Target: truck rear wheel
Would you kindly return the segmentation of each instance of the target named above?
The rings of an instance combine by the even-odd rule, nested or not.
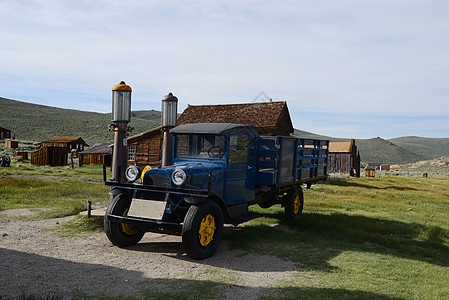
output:
[[[121,216],[126,216],[128,212],[131,202],[131,200],[127,194],[121,193],[113,197],[109,204],[107,208],[106,213],[104,220],[104,229],[107,236],[113,245],[121,247],[124,247],[136,244],[141,240],[145,233],[145,232],[138,230],[135,226],[128,224],[108,220],[107,215],[109,214]]]
[[[301,187],[291,189],[286,198],[285,207],[284,206],[285,211],[285,215],[288,220],[298,219],[301,215],[303,210],[303,205],[304,201],[303,192]]]
[[[182,241],[186,249],[188,255],[193,258],[199,260],[211,257],[216,251],[221,240],[223,229],[223,215],[220,206],[215,202],[210,200],[197,205],[191,205],[185,217],[182,232]]]

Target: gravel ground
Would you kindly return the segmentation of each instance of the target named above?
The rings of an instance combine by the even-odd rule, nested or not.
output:
[[[97,233],[85,238],[63,238],[54,236],[51,232],[41,230],[69,220],[74,217],[36,221],[26,221],[10,220],[0,224],[0,299],[13,299],[26,295],[42,296],[55,295],[65,299],[90,296],[94,298],[104,295],[115,296],[142,296],[142,291],[153,288],[165,289],[169,286],[195,285],[200,281],[218,282],[219,298],[230,299],[255,299],[273,292],[273,288],[278,280],[287,279],[290,273],[301,269],[299,265],[272,256],[252,254],[242,251],[230,250],[223,241],[214,256],[206,260],[196,261],[187,256],[182,247],[181,237],[147,233],[139,244],[125,249],[112,246],[104,233]],[[231,231],[233,227],[225,227],[225,233]],[[203,295],[206,300],[212,295]],[[23,215],[27,212],[17,211]]]

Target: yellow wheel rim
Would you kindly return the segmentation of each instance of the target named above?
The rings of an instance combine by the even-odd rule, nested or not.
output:
[[[210,244],[213,239],[216,227],[215,224],[215,220],[213,216],[209,214],[207,214],[202,220],[200,225],[199,232],[199,240],[201,245],[205,247],[206,246]]]
[[[301,206],[300,196],[298,195],[296,195],[294,202],[294,213],[295,215],[298,214]]]
[[[133,235],[137,233],[138,232],[135,227],[135,226],[129,224],[121,223],[120,222],[120,227],[122,232],[128,235]],[[123,216],[127,216],[128,210],[127,208],[122,215]]]

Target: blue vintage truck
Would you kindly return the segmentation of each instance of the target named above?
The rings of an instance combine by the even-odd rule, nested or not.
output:
[[[290,137],[259,136],[257,127],[238,124],[208,123],[178,125],[169,132],[173,135],[173,165],[147,170],[142,177],[139,168],[135,166],[128,167],[126,171],[127,183],[119,183],[105,180],[105,185],[112,187],[109,193],[113,196],[107,208],[104,220],[104,226],[107,237],[115,246],[124,247],[138,243],[146,232],[155,232],[182,235],[182,241],[189,256],[195,259],[203,259],[212,256],[220,243],[224,224],[239,224],[252,218],[247,207],[257,204],[265,209],[275,204],[281,204],[284,208],[287,219],[299,218],[303,209],[303,194],[302,185],[310,186],[314,182],[327,177],[328,141],[312,140]],[[135,183],[141,176],[143,183]]]

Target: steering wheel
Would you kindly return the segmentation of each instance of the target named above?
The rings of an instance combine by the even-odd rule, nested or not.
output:
[[[222,158],[224,155],[224,149],[222,147],[218,146],[211,146],[207,151],[209,157],[214,158]]]

